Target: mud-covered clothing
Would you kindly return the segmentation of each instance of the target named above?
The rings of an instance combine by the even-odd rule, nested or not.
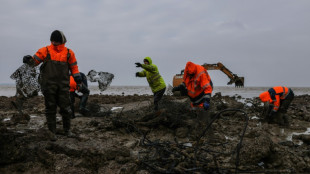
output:
[[[289,88],[281,86],[278,86],[274,87],[269,89],[269,90],[262,93],[259,96],[262,102],[269,102],[272,107],[271,112],[277,112],[281,107],[281,110],[286,111],[288,108],[291,102],[294,98],[294,94],[292,90]]]
[[[162,89],[154,93],[154,110],[158,110],[158,105],[160,104],[158,104],[161,99],[163,96],[165,92],[166,88]]]
[[[39,49],[33,57],[37,65],[43,62],[40,68],[40,72],[39,81],[41,88],[45,101],[45,113],[49,130],[54,133],[56,132],[56,119],[57,105],[60,109],[60,113],[62,116],[64,132],[68,132],[70,129],[70,121],[71,114],[69,90],[70,77],[69,76],[69,69],[74,76],[80,76],[77,64],[73,51],[66,48],[63,43],[62,45],[56,46],[52,45]]]
[[[75,97],[76,97],[80,98],[79,109],[82,110],[86,108],[86,106],[88,98],[90,92],[88,88],[87,79],[84,73],[80,73],[82,78],[82,85],[79,89],[77,85],[77,84],[72,76],[70,76],[70,104],[72,112],[72,114],[71,118],[75,118]],[[75,92],[78,91],[82,93],[84,95],[80,96]]]
[[[54,133],[56,133],[56,119],[57,105],[60,109],[60,112],[59,112],[62,116],[63,123],[63,127],[65,131],[69,131],[70,127],[70,121],[71,113],[69,95],[69,87],[65,87],[55,84],[51,84],[43,93],[45,101],[45,113],[49,130],[53,132]]]
[[[207,100],[208,104],[210,101],[211,95],[213,88],[211,79],[206,69],[200,65],[195,64],[191,62],[187,62],[186,66],[184,71],[183,80],[184,83],[180,85],[185,85],[187,90],[187,94],[190,98],[191,102],[191,106],[194,107],[204,108],[204,104]]]
[[[152,92],[154,93],[165,88],[166,88],[166,84],[165,84],[164,80],[160,74],[156,65],[152,64],[152,61],[150,57],[147,57],[144,59],[148,60],[149,64],[150,65],[142,64],[143,71],[137,73],[137,76],[140,77],[146,77],[150,87],[151,87]]]

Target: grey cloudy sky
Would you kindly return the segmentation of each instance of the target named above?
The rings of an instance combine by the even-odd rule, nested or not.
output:
[[[62,30],[66,36],[68,41],[66,45],[75,52],[80,70],[86,73],[91,69],[113,73],[115,78],[111,85],[147,85],[146,79],[135,77],[135,72],[142,70],[135,67],[134,62],[141,61],[148,55],[158,67],[167,85],[172,83],[172,77],[183,69],[188,60],[199,64],[221,62],[234,73],[240,76],[245,76],[245,86],[266,86],[285,85],[295,87],[310,87],[309,69],[310,63],[310,0],[165,0],[22,0],[0,0],[0,83],[15,83],[9,77],[22,63],[22,57],[28,54],[32,55],[40,48],[50,44],[49,38],[52,31],[56,29]],[[225,86],[229,79],[219,71],[209,71],[215,86]]]

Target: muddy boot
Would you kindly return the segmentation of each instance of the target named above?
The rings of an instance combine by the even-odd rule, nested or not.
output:
[[[56,133],[56,115],[52,114],[48,114],[50,115],[46,115],[47,125],[48,125],[48,129],[51,133],[50,135],[50,139],[51,141],[55,141],[57,140]]]
[[[76,118],[75,113],[72,113],[71,118],[72,119]]]
[[[75,110],[74,105],[71,105],[71,113],[72,111],[71,115],[71,119],[72,119],[76,118],[75,114]]]
[[[56,141],[57,139],[57,137],[55,133],[51,131],[50,132],[49,137],[50,141]]]
[[[284,126],[288,128],[290,127],[290,118],[287,114],[283,114],[283,116]]]
[[[65,113],[60,114],[62,115],[63,127],[63,129],[66,136],[70,131],[69,131],[71,127],[71,113],[69,114],[67,113],[63,114]]]
[[[48,124],[48,128],[51,133],[50,136],[50,140],[52,141],[56,141],[57,140],[56,133],[56,124],[50,123],[46,123]]]
[[[23,115],[23,104],[24,100],[20,98],[17,98],[16,101],[11,101],[11,103],[18,111],[20,115]]]
[[[89,111],[86,107],[87,102],[88,98],[88,94],[83,94],[83,95],[80,101],[79,112],[83,115],[87,115],[85,114],[89,113]]]
[[[88,112],[89,114],[89,110],[86,108],[80,108],[79,111],[82,115],[87,115]]]
[[[158,111],[158,105],[155,105],[154,107],[154,111]]]
[[[66,136],[69,138],[73,138],[77,137],[77,135],[73,133],[69,130],[67,130],[63,133],[65,133],[65,137]]]

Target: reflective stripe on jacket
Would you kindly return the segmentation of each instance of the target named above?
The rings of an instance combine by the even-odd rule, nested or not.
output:
[[[152,61],[150,57],[145,57],[144,59],[148,60],[149,64],[150,65],[142,64],[142,67],[144,70],[138,73],[138,76],[141,77],[146,77],[150,87],[151,87],[152,92],[154,93],[165,88],[166,86],[164,80],[160,74],[156,65],[152,64]]]
[[[51,44],[51,45],[39,49],[33,57],[37,65],[43,62],[47,56],[48,50],[51,56],[51,60],[54,61],[64,62],[68,62],[69,66],[69,70],[70,69],[73,76],[79,75],[79,72],[77,63],[76,58],[74,52],[70,49],[69,48],[69,53],[70,55],[69,60],[67,60],[68,50],[65,46],[65,44],[60,44],[62,45],[55,46]]]
[[[206,69],[200,65],[195,64],[191,62],[187,62],[184,72],[183,80],[185,84],[187,89],[188,95],[195,106],[196,103],[197,105],[201,103],[205,97],[209,97],[211,95],[212,91],[211,79]],[[205,95],[208,94],[210,95]]]
[[[277,86],[272,88],[271,88],[267,91],[264,92],[259,95],[261,96],[259,96],[262,102],[269,102],[274,105],[273,110],[274,111],[276,112],[279,109],[281,100],[284,100],[286,98],[290,91],[290,89],[286,87],[281,86]]]

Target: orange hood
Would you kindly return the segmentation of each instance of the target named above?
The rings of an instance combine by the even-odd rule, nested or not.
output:
[[[259,97],[263,103],[264,102],[270,101],[271,98],[269,92],[267,91],[264,92],[259,95]]]
[[[189,61],[190,62],[187,62],[184,72],[183,80],[186,86],[188,85],[190,81],[194,80],[194,78],[193,78],[195,75],[197,71],[197,65]]]

